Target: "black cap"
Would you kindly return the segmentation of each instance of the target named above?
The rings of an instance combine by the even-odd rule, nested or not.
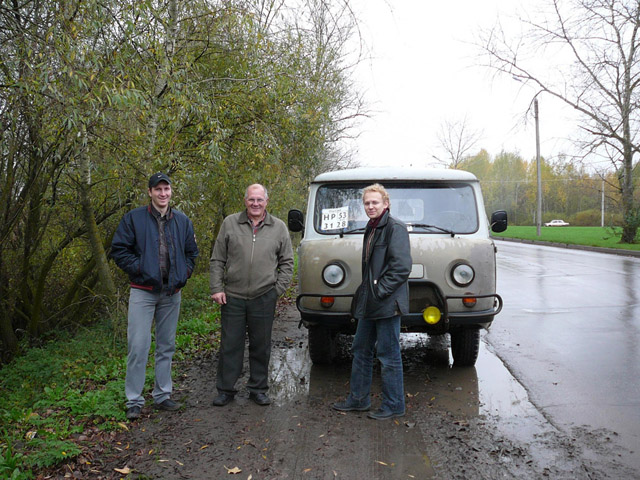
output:
[[[162,182],[163,181],[169,184],[171,184],[171,180],[170,179],[166,174],[160,172],[152,175],[149,179],[149,188],[152,188],[158,185],[158,183]]]

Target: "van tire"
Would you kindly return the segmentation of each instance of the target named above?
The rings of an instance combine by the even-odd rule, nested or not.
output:
[[[314,364],[320,364],[324,365],[333,363],[336,353],[336,335],[331,332],[327,327],[315,325],[308,327],[309,349],[310,358]]]
[[[477,360],[479,351],[480,337],[480,328],[466,328],[464,329],[460,329],[450,332],[451,340],[451,348],[454,364],[454,366],[462,367],[469,366],[474,366]]]

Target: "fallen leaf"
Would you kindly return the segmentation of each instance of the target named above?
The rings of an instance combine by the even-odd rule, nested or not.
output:
[[[124,475],[127,475],[132,472],[130,468],[125,466],[122,469],[114,468],[115,471]]]
[[[148,454],[150,455],[155,451],[152,449],[150,450],[149,450]]]
[[[179,461],[176,460],[176,463],[181,466],[184,466],[184,464]]]
[[[127,425],[123,422],[118,422],[118,425],[123,429],[127,431],[129,431],[129,429]]]
[[[225,469],[227,469],[228,474],[238,474],[242,472],[242,470],[237,467],[234,467],[230,469],[228,467],[224,466]]]
[[[208,448],[209,445],[203,445],[201,448],[200,446],[200,450],[204,450],[204,449]]]
[[[169,462],[169,460],[167,459],[161,459],[159,460],[158,461],[158,462],[163,463]]]
[[[25,437],[27,440],[31,440],[36,437],[37,433],[36,431],[28,431],[25,436]]]
[[[303,473],[307,473],[311,471],[312,469],[310,468],[306,468],[308,469],[304,469],[303,472]]]
[[[386,466],[388,466],[388,464],[384,462],[380,461],[376,461],[376,463]]]

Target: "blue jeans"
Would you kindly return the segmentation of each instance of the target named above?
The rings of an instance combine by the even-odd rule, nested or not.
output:
[[[382,398],[381,410],[404,414],[405,408],[403,378],[403,367],[399,341],[400,331],[400,315],[388,318],[373,320],[364,319],[359,321],[352,347],[353,358],[350,385],[350,392],[347,402],[351,405],[359,407],[369,407],[371,402],[370,395],[373,371],[374,350],[381,364]]]
[[[181,292],[169,296],[164,293],[155,293],[131,287],[128,312],[128,345],[127,368],[125,383],[126,404],[127,408],[138,406],[142,407],[145,402],[142,392],[145,384],[145,375],[151,342],[151,332],[152,324],[155,317],[155,384],[152,394],[155,403],[160,403],[169,398],[172,392],[172,383],[171,372],[172,358],[175,351],[175,339],[181,301]]]

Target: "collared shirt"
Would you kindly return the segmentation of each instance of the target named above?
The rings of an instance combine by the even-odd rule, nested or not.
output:
[[[170,261],[169,254],[164,228],[170,216],[171,211],[169,206],[164,216],[151,204],[151,210],[158,224],[159,234],[159,245],[158,259],[160,270],[162,274],[163,283],[168,283]]]
[[[260,228],[264,225],[264,223],[266,216],[266,210],[265,210],[261,219],[256,223],[249,217],[249,220],[252,226],[253,230],[253,234],[255,235]]]

